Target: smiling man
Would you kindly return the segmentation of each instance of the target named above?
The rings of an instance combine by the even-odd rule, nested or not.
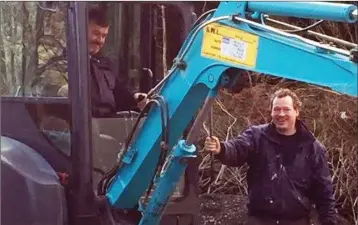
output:
[[[102,55],[100,51],[104,45],[110,28],[109,21],[107,14],[107,3],[100,3],[100,4],[89,7],[88,18],[88,51],[90,55],[90,72],[89,76],[91,76],[91,93],[92,115],[95,117],[105,117],[114,115],[117,111],[138,110],[143,109],[148,100],[146,93],[135,93],[129,90],[124,80],[124,74],[113,65],[110,59]],[[58,92],[58,96],[68,96],[68,86],[64,85]]]
[[[205,149],[212,152],[225,165],[238,167],[247,163],[249,167],[247,176],[249,196],[248,210],[249,218],[248,225],[267,225],[274,224],[297,225],[309,225],[311,206],[315,205],[322,225],[331,225],[336,224],[336,216],[333,186],[331,180],[330,172],[328,167],[325,147],[318,141],[298,117],[300,108],[302,104],[296,94],[288,89],[280,89],[273,94],[271,101],[271,111],[272,121],[267,124],[252,126],[234,139],[221,143],[217,137],[207,137],[205,143]]]

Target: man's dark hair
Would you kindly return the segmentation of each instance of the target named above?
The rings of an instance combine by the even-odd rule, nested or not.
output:
[[[88,17],[89,22],[91,22],[97,25],[102,27],[106,27],[109,26],[109,21],[107,13],[108,9],[108,7],[107,3],[96,3],[98,4],[93,4],[89,6],[88,14],[89,18]]]

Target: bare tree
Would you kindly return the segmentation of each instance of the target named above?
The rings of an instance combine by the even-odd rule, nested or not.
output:
[[[64,82],[67,73],[66,58],[64,55],[66,46],[65,34],[66,35],[64,15],[65,15],[65,3],[60,6],[60,10],[55,13],[46,12],[40,9],[37,2],[0,2],[1,9],[0,20],[1,24],[0,45],[0,67],[1,77],[0,81],[2,85],[1,92],[2,95],[14,95],[21,86],[22,95],[28,95],[32,94],[34,85],[40,85],[42,90],[45,83],[59,83]],[[57,92],[53,89],[53,93]]]
[[[162,5],[160,6],[161,10],[162,28],[162,57],[163,63],[162,61],[163,67],[163,73],[164,77],[166,75],[168,70],[167,67],[167,40],[166,23],[166,10],[164,5]]]
[[[2,95],[8,92],[9,91],[7,86],[6,83],[6,72],[7,74],[5,57],[4,44],[3,35],[5,31],[4,26],[4,21],[3,17],[4,17],[3,9],[1,6],[1,2],[0,5],[0,94]]]

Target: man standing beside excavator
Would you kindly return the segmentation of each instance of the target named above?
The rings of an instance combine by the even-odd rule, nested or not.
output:
[[[327,162],[325,147],[315,138],[302,121],[298,119],[301,102],[295,93],[287,89],[280,89],[273,94],[271,101],[271,111],[272,121],[267,124],[252,126],[234,139],[221,143],[218,138],[214,136],[206,138],[205,147],[208,151],[213,152],[216,158],[226,165],[237,167],[247,163],[249,167],[247,177],[249,196],[248,211],[249,225],[269,225],[274,224],[297,225],[309,225],[311,208],[313,202],[315,205],[322,225],[331,225],[336,224],[336,216],[334,194],[330,173]]]

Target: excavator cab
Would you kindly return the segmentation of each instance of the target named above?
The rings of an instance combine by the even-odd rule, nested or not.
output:
[[[1,117],[1,186],[2,193],[1,204],[1,224],[29,224],[34,221],[39,224],[82,224],[75,215],[82,211],[96,209],[96,201],[97,185],[104,173],[112,168],[139,114],[135,111],[124,111],[105,118],[95,118],[91,116],[87,43],[83,38],[87,36],[85,26],[88,20],[84,20],[87,6],[92,3],[54,2],[1,2],[1,27],[4,32],[0,35]],[[157,61],[172,60],[179,50],[193,22],[195,16],[192,6],[186,3],[165,3],[168,21],[160,22],[161,5],[152,3],[112,2],[108,6],[111,25],[108,37],[102,53],[111,59],[122,70],[129,87],[134,90],[146,93],[164,77],[163,66]],[[183,176],[161,222],[163,224],[194,224],[194,217],[198,214],[199,204],[197,196],[197,168],[194,164],[187,169],[191,172]],[[174,38],[166,37],[170,45],[167,56],[163,58],[163,51],[160,46],[163,42],[162,24],[168,28],[167,34]],[[67,83],[69,87],[68,96],[59,96],[59,90]],[[83,224],[99,224],[95,220]],[[168,24],[175,18],[176,24]]]

